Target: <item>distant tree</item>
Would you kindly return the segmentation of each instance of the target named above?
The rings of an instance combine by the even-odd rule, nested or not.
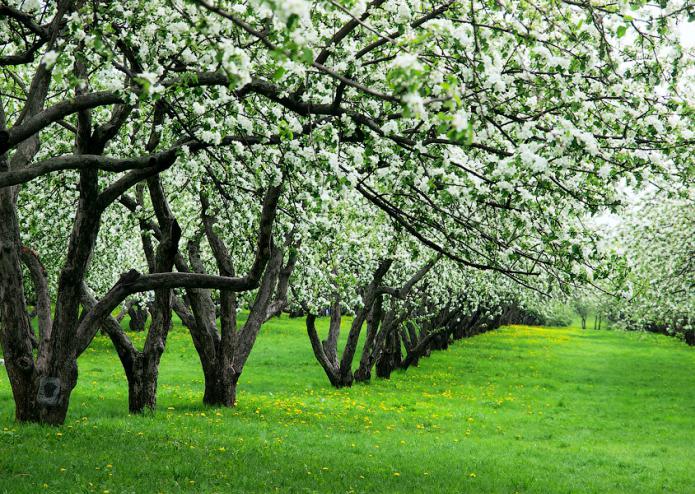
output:
[[[586,321],[589,314],[590,308],[589,304],[585,298],[579,297],[575,297],[572,302],[573,307],[575,312],[580,316],[581,320],[581,328],[586,330]]]

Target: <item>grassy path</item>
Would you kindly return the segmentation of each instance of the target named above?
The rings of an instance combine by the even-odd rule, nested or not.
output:
[[[162,364],[158,414],[153,417],[130,417],[126,415],[127,390],[120,366],[106,339],[100,338],[80,361],[81,380],[74,393],[68,422],[61,429],[14,425],[9,387],[3,370],[0,381],[0,492],[331,492],[656,492],[695,493],[695,350],[662,336],[545,328],[509,327],[455,344],[449,351],[437,353],[406,373],[395,373],[392,379],[338,391],[331,389],[311,353],[302,321],[282,319],[266,326],[241,381],[238,407],[233,410],[206,409],[200,405],[203,378],[189,337],[182,328],[175,328]]]

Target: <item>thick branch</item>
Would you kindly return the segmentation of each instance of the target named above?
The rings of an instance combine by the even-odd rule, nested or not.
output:
[[[36,294],[36,310],[38,317],[39,334],[42,345],[46,343],[50,338],[52,326],[51,307],[51,302],[46,271],[37,254],[37,253],[27,247],[23,246],[20,252],[22,261],[27,267],[31,276]]]
[[[197,273],[183,273],[177,272],[155,273],[144,275],[135,270],[125,273],[114,286],[93,309],[88,312],[80,323],[76,332],[78,340],[82,343],[86,342],[85,348],[94,336],[96,323],[111,312],[130,295],[145,291],[176,288],[201,288],[225,290],[240,292],[252,290],[258,287],[261,281],[261,277],[271,256],[272,242],[272,228],[276,214],[278,202],[282,186],[268,187],[264,200],[261,216],[255,260],[248,274],[243,277],[236,277],[216,276]]]
[[[10,129],[5,139],[0,138],[0,153],[2,153],[31,137],[44,128],[70,115],[83,110],[111,104],[122,103],[122,98],[116,94],[111,92],[97,92],[78,96],[69,100],[64,101],[38,113],[22,122],[21,124]]]
[[[122,362],[127,361],[133,355],[137,354],[138,351],[123,330],[118,320],[109,314],[102,320],[100,325],[109,337],[117,351]],[[97,305],[97,301],[87,286],[83,284],[81,299],[82,304],[85,311],[90,311]],[[78,354],[82,353],[86,350],[86,346],[78,348]]]
[[[307,331],[312,347],[315,356],[321,365],[328,377],[331,383],[335,386],[339,386],[338,369],[329,359],[325,352],[322,344],[317,332],[315,324],[316,318],[314,314],[309,313],[306,318],[306,323]]]
[[[380,287],[379,291],[387,294],[391,296],[402,300],[406,298],[412,289],[431,269],[442,256],[440,252],[438,255],[429,261],[412,276],[402,287],[397,289],[390,287]]]
[[[5,172],[0,174],[0,188],[25,183],[37,177],[57,171],[68,170],[83,170],[96,169],[113,172],[121,172],[136,169],[146,169],[154,167],[162,167],[173,164],[178,147],[156,154],[127,159],[119,159],[98,155],[85,154],[81,155],[67,155],[48,159],[37,163],[29,167]]]
[[[289,252],[288,260],[284,267],[280,271],[273,302],[269,306],[265,318],[266,321],[273,317],[280,315],[285,308],[287,304],[289,285],[289,280],[295,268],[298,258],[298,250],[296,246],[291,246]]]

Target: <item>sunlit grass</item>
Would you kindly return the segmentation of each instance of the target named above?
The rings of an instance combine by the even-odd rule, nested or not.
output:
[[[302,320],[283,319],[266,325],[242,376],[236,409],[210,409],[202,406],[202,373],[188,333],[179,326],[171,334],[160,372],[159,408],[155,416],[127,416],[127,389],[121,366],[106,337],[99,337],[80,361],[80,378],[65,427],[16,426],[7,378],[3,370],[0,381],[0,490],[6,492],[296,492],[695,492],[693,465],[695,445],[695,351],[663,336],[515,326],[465,340],[422,361],[420,367],[349,389],[333,390],[313,357]]]

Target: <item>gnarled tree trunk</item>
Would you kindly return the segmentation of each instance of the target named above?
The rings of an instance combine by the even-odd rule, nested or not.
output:
[[[371,376],[371,370],[377,357],[378,349],[378,344],[377,339],[384,316],[382,307],[383,301],[383,295],[380,294],[376,299],[367,317],[367,332],[359,366],[354,375],[355,380],[359,382],[365,382],[370,380]]]
[[[231,407],[235,405],[237,383],[263,323],[269,318],[279,314],[286,304],[289,279],[298,257],[289,237],[284,246],[291,248],[287,263],[283,266],[284,249],[273,244],[272,231],[280,190],[280,186],[269,188],[265,195],[255,261],[252,269],[262,273],[261,281],[247,320],[241,328],[237,328],[237,293],[229,290],[220,290],[220,332],[216,324],[216,308],[209,290],[187,289],[185,300],[175,298],[173,307],[190,332],[204,372],[205,386],[203,401],[206,405]],[[220,276],[234,276],[234,266],[226,246],[213,229],[215,218],[208,213],[209,206],[205,197],[201,196],[203,208],[202,218],[206,236],[215,258]],[[177,261],[178,270],[191,270],[203,274],[205,270],[199,254],[199,245],[195,242],[189,242],[188,249],[190,268],[181,257]]]

